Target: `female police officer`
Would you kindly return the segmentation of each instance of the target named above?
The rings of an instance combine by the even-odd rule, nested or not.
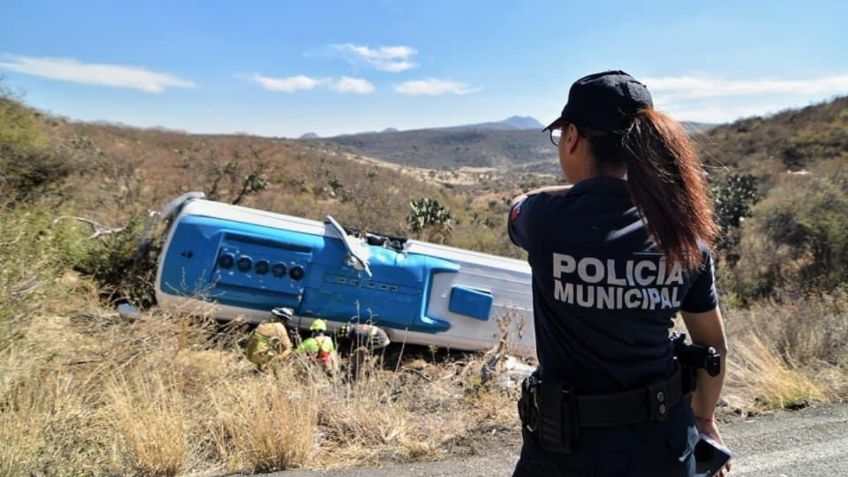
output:
[[[693,447],[700,432],[722,442],[713,415],[724,377],[699,373],[697,390],[691,397],[667,336],[675,314],[680,311],[692,339],[726,353],[725,338],[714,285],[712,260],[708,248],[717,233],[706,188],[705,174],[688,136],[676,121],[654,109],[648,89],[625,72],[611,71],[586,76],[573,84],[561,116],[546,128],[558,150],[563,175],[573,186],[551,186],[517,197],[509,213],[510,240],[526,250],[533,273],[534,316],[539,364],[536,379],[525,394],[522,416],[524,443],[514,476],[600,475],[621,476],[689,476],[694,474]]]

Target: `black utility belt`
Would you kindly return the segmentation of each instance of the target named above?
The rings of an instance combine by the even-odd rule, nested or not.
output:
[[[601,428],[650,421],[663,421],[672,408],[694,390],[693,369],[678,365],[674,374],[668,379],[644,387],[622,392],[598,395],[578,395],[563,382],[544,382],[534,374],[524,380],[522,384],[522,395],[518,404],[522,427],[537,436],[543,448],[551,452],[571,453],[578,440],[581,428]]]

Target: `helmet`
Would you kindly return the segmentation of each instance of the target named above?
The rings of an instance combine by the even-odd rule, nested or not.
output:
[[[292,318],[294,313],[293,309],[285,307],[279,307],[271,310],[272,316],[278,320],[285,323]]]
[[[327,326],[325,321],[321,319],[315,319],[310,326],[310,331],[325,331],[327,330]]]

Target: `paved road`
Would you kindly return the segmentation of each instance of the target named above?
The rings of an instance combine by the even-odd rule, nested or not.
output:
[[[721,427],[725,440],[735,455],[732,476],[759,477],[793,477],[848,476],[848,404],[817,407],[789,413],[781,413],[738,422],[725,424]],[[288,471],[263,475],[268,477],[471,477],[510,476],[517,459],[519,448],[517,442],[509,447],[478,456],[452,458],[435,462],[392,466],[380,468],[360,468],[328,472],[302,471]]]

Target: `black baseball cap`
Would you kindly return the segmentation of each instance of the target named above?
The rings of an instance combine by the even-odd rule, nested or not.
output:
[[[570,88],[567,102],[558,118],[545,128],[544,131],[556,128],[568,123],[573,123],[577,125],[610,133],[622,133],[629,128],[638,110],[653,107],[652,98],[646,86],[628,74],[619,70],[591,74],[579,79]]]

